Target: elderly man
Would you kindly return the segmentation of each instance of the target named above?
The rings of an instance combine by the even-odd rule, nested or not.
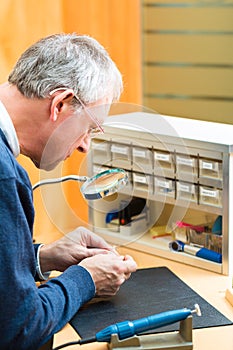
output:
[[[0,291],[1,295],[0,324],[1,330],[0,349],[37,350],[68,322],[83,304],[95,296],[110,296],[115,294],[123,283],[136,268],[136,262],[129,256],[121,256],[101,238],[84,228],[80,227],[52,244],[46,245],[33,245],[32,239],[34,215],[32,196],[32,189],[27,173],[15,159],[20,153],[30,158],[38,168],[49,170],[65,159],[76,149],[82,152],[88,152],[91,135],[104,131],[101,126],[105,116],[98,113],[90,113],[90,108],[98,110],[100,106],[110,104],[119,98],[122,88],[122,80],[119,71],[102,46],[91,37],[72,34],[57,34],[42,39],[27,49],[18,60],[6,83],[0,85],[0,262]],[[37,288],[34,280],[47,279],[49,270],[57,270],[62,272],[59,277],[51,279]]]

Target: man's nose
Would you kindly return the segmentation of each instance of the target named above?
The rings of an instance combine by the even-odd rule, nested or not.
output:
[[[78,147],[77,148],[78,151],[83,153],[87,153],[90,147],[91,139],[89,134],[86,134],[82,139],[82,140]]]

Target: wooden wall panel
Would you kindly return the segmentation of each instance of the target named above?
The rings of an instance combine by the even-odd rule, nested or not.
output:
[[[151,112],[155,111],[158,113],[163,114],[166,110],[166,114],[172,116],[178,116],[173,111],[179,111],[179,116],[182,117],[193,119],[211,121],[219,121],[232,124],[231,120],[228,116],[232,116],[232,104],[224,101],[218,100],[208,100],[189,98],[190,99],[185,99],[182,97],[177,96],[173,98],[172,96],[152,97],[147,96],[144,100],[144,106],[150,106]]]
[[[50,34],[62,31],[62,11],[61,0],[39,0],[5,0],[0,2],[0,63],[1,67],[0,74],[0,83],[6,81],[9,73],[21,53],[32,43],[42,37]],[[36,237],[43,237],[43,241],[48,241],[54,238],[47,233],[55,230],[55,227],[50,219],[45,207],[39,191],[34,194],[34,200],[36,212],[35,228],[34,232]],[[23,156],[19,156],[18,160],[28,172],[32,183],[38,181],[40,174],[29,159]],[[41,231],[44,234],[41,236]]]
[[[124,78],[125,90],[121,98],[121,101],[133,103],[141,103],[142,99],[141,82],[141,21],[140,0],[64,0],[63,4],[64,22],[64,28],[66,32],[76,32],[90,35],[96,38],[108,51],[122,73]]]
[[[1,65],[0,76],[0,81],[2,82],[6,80],[9,73],[19,55],[32,43],[42,37],[53,33],[62,31],[62,13],[61,0],[49,0],[51,1],[43,0],[38,1],[36,0],[5,0],[0,2],[0,61]]]
[[[144,30],[180,30],[191,31],[195,30],[210,31],[223,31],[227,32],[233,29],[233,8],[228,7],[226,12],[226,7],[218,7],[218,2],[215,2],[216,6],[211,6],[205,7],[203,2],[189,2],[190,6],[181,6],[189,3],[187,1],[183,2],[177,2],[177,7],[173,6],[157,6],[148,8],[144,7],[142,15],[142,19],[144,23]],[[174,1],[170,1],[170,5],[175,3]],[[209,4],[213,4],[213,1],[209,1]],[[159,2],[153,1],[155,5]],[[148,0],[144,3],[148,4]]]
[[[217,35],[213,36],[207,35],[180,35],[175,33],[173,34],[169,33],[165,35],[161,33],[152,34],[145,33],[144,38],[143,52],[144,58],[144,62],[149,65],[155,65],[169,63],[174,65],[183,65],[192,64],[196,66],[201,65],[209,66],[214,65],[231,66],[233,63],[233,52],[232,37],[230,36]]]
[[[166,67],[145,67],[144,72],[145,76],[149,76],[151,78],[145,80],[144,89],[144,93],[147,95],[159,94],[172,95],[188,96],[192,96],[194,98],[201,97],[202,99],[207,98],[205,99],[213,98],[226,100],[228,99],[233,100],[232,93],[233,69],[226,69],[222,70],[221,68],[207,69],[204,67],[194,67],[169,67],[169,69]]]
[[[123,76],[124,86],[124,91],[121,97],[121,102],[136,104],[142,104],[141,61],[141,13],[140,0],[63,0],[64,32],[74,32],[91,35],[95,38],[106,48],[117,65]],[[73,183],[67,183],[64,189],[71,207],[72,207],[76,214],[83,222],[87,221],[87,215],[80,213],[80,207],[85,208],[86,204],[81,197],[78,191],[78,187],[74,188]],[[66,174],[79,171],[75,166],[80,160],[83,164],[86,157],[76,152],[66,164],[63,170]]]
[[[60,32],[74,32],[91,35],[101,42],[109,52],[123,74],[125,87],[125,91],[122,97],[122,101],[132,103],[140,103],[142,98],[141,85],[141,68],[140,15],[140,0],[29,0],[5,0],[0,2],[0,62],[1,66],[0,81],[4,82],[18,57],[30,44],[44,36]],[[34,194],[34,199],[36,212],[35,229],[35,235],[38,241],[49,242],[59,235],[57,228],[63,233],[79,225],[87,223],[87,204],[80,195],[79,184],[70,182],[59,187],[59,192],[55,187],[48,190],[37,189]],[[71,158],[63,163],[59,169],[47,174],[46,177],[52,177],[59,175],[85,173],[85,156],[76,151]],[[39,172],[27,157],[20,156],[19,161],[28,171],[32,184],[44,176],[43,172]],[[56,231],[55,236],[47,233],[51,231]],[[81,169],[77,164],[81,163]]]
[[[233,1],[214,1],[174,0],[168,1],[144,0],[142,4],[143,8],[142,34],[143,38],[143,102],[145,106],[152,108],[163,114],[168,114],[190,118],[209,120],[227,123],[233,123],[233,14]]]

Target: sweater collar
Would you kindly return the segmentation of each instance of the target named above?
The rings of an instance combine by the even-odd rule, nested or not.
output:
[[[19,156],[20,152],[20,148],[17,136],[16,131],[14,127],[13,123],[5,107],[1,101],[0,102],[0,127],[2,130],[5,136],[13,154],[15,158]]]

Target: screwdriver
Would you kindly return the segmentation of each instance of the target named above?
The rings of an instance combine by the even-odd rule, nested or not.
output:
[[[179,240],[176,240],[169,243],[169,247],[171,250],[184,252],[207,260],[213,261],[217,263],[221,263],[222,261],[222,254],[216,252],[203,247],[198,247],[183,243],[183,242]]]
[[[187,308],[178,309],[176,310],[168,311],[138,319],[133,321],[125,321],[113,324],[107,327],[96,333],[96,335],[90,338],[79,339],[79,341],[67,343],[57,347],[53,350],[58,350],[64,347],[71,345],[80,344],[80,345],[89,343],[94,342],[111,342],[111,337],[114,333],[118,335],[119,340],[122,340],[131,337],[140,333],[168,325],[185,319],[192,314],[195,313],[199,316],[201,316],[201,311],[199,305],[195,303],[194,307],[194,311]]]

